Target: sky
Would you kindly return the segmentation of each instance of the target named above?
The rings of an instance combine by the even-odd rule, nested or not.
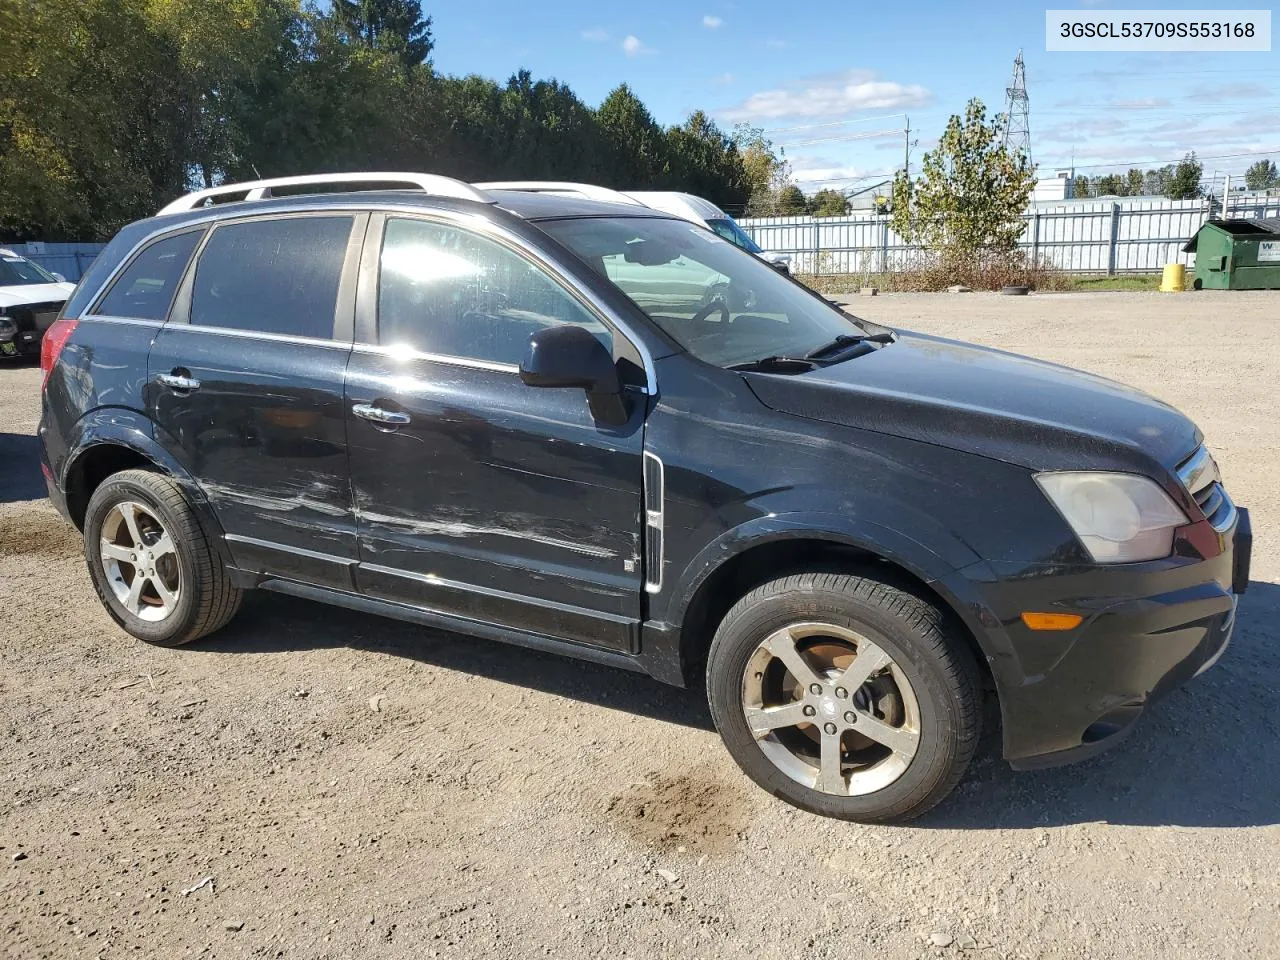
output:
[[[1192,53],[1045,52],[1045,5],[1011,0],[915,0],[911,2],[807,0],[645,0],[641,2],[482,0],[436,4],[426,0],[423,10],[434,18],[436,69],[451,74],[477,73],[502,80],[520,68],[568,83],[583,100],[595,106],[619,83],[628,83],[663,126],[680,122],[694,109],[705,109],[726,131],[740,121],[762,128],[785,153],[802,188],[859,189],[890,175],[904,163],[905,115],[910,118],[913,172],[952,115],[976,95],[992,114],[1002,111],[1015,55],[1023,49],[1030,102],[1031,151],[1043,177],[1070,165],[1085,175],[1172,163],[1194,149],[1203,159],[1206,180],[1237,174],[1267,154],[1280,162],[1280,52]],[[1127,9],[1138,5],[1111,0],[1054,0],[1052,8]],[[1145,7],[1200,9],[1222,7],[1208,1],[1151,0]],[[1231,6],[1265,8],[1264,2],[1244,0]]]

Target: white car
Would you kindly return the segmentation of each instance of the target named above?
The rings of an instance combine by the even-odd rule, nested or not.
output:
[[[75,286],[60,275],[46,271],[40,266],[9,249],[0,248],[0,357],[38,356],[43,335],[56,318]]]
[[[728,214],[706,199],[688,193],[657,191],[625,191],[626,195],[649,207],[704,226],[724,239],[757,256],[783,272],[790,273],[790,255],[764,251]]]
[[[543,181],[506,181],[474,184],[480,189],[511,190],[548,193],[607,201],[636,203],[700,225],[737,246],[759,257],[784,273],[789,273],[791,260],[789,255],[764,251],[728,214],[706,199],[688,193],[664,191],[618,191],[594,185],[569,182]]]

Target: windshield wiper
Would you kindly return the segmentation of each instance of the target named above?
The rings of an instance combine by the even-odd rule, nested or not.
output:
[[[787,373],[795,373],[804,372],[812,369],[818,365],[816,361],[806,358],[771,355],[763,358],[730,365],[727,369],[741,371],[753,371]]]
[[[883,333],[856,335],[844,334],[838,335],[831,341],[811,351],[804,356],[806,360],[816,360],[828,358],[848,347],[864,343],[876,343],[885,344],[893,342],[893,335],[888,332]]]

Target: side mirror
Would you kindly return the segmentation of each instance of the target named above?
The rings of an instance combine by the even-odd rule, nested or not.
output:
[[[519,372],[522,380],[528,386],[544,388],[581,388],[587,392],[592,413],[599,421],[618,424],[626,421],[628,414],[616,365],[608,349],[592,334],[581,326],[566,324],[539,330],[531,335]]]
[[[60,273],[54,272],[51,274],[57,282],[66,282],[65,276]]]

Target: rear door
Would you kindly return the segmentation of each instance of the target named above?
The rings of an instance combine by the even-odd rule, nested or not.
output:
[[[169,321],[158,334],[149,359],[148,409],[157,429],[157,437],[192,474],[218,513],[236,564],[245,569],[343,589],[352,589],[351,568],[356,558],[354,519],[350,499],[342,378],[351,348],[354,276],[368,215],[319,211],[296,215],[260,216],[219,223],[208,234],[184,280]]]
[[[524,386],[517,370],[533,330],[571,322],[586,327],[643,374],[643,364],[635,348],[576,297],[570,286],[519,249],[461,224],[390,215],[379,243],[378,217],[371,228],[361,280],[358,345],[350,361],[347,386],[352,487],[357,506],[360,558],[358,585],[368,595],[564,639],[623,650],[635,649],[643,588],[640,554],[642,447],[646,396],[634,395],[629,422],[619,427],[596,423],[581,389],[540,389]]]

